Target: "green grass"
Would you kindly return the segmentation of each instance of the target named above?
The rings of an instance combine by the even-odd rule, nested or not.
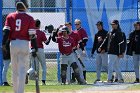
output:
[[[85,88],[92,87],[93,87],[92,85],[93,83],[96,79],[96,73],[94,72],[87,72],[87,80],[86,80],[89,85],[60,85],[60,83],[58,83],[57,78],[57,64],[54,64],[54,62],[50,63],[47,63],[47,79],[46,84],[47,84],[46,86],[42,86],[41,83],[41,70],[40,71],[39,78],[40,76],[40,82],[39,80],[40,88],[41,92],[49,92],[54,91],[52,92],[58,91],[56,92],[71,91],[80,90]],[[29,80],[29,84],[25,86],[25,91],[28,92],[34,92],[35,90],[35,81],[31,80]],[[5,92],[12,92],[13,90],[11,86],[5,86],[7,87],[0,86],[0,93]],[[140,85],[134,85],[134,86],[127,88],[132,90],[136,90],[140,89]],[[11,68],[9,68],[7,78],[8,78],[8,82],[11,83]],[[101,76],[101,80],[106,81],[107,79],[107,75],[106,73],[102,73]],[[125,77],[128,78],[131,73],[128,74],[127,72]],[[40,68],[41,69],[41,66]]]
[[[128,87],[128,90],[140,90],[140,84],[136,85],[134,85],[130,87]]]
[[[46,84],[51,85],[59,84],[58,83],[57,79],[58,81],[57,76],[57,64],[49,63],[47,63],[47,77],[46,75],[47,79]],[[96,78],[96,73],[94,72],[87,72],[87,76],[86,74],[87,78],[87,81],[90,85],[92,82],[92,85]],[[7,78],[9,83],[11,83],[11,66],[8,70]],[[106,73],[102,73],[101,76],[102,77],[101,80],[106,80],[107,78],[107,77]],[[34,85],[34,81],[30,80],[29,81],[29,85]],[[41,74],[41,70],[40,71],[39,77],[41,81],[41,76],[42,78]],[[41,66],[40,68],[41,69]]]
[[[53,92],[58,91],[71,91],[78,90],[89,87],[91,85],[85,86],[87,85],[60,85],[60,83],[58,83],[57,78],[57,64],[49,63],[47,63],[47,77],[46,86],[42,86],[41,83],[41,70],[40,71],[39,78],[40,76],[40,82],[39,80],[40,88],[41,92],[44,92],[55,91]],[[31,80],[29,80],[29,82],[25,87],[25,91],[28,92],[34,92],[35,90],[35,81]],[[95,79],[95,73],[91,72],[88,72],[87,75],[87,82],[93,84],[93,82]],[[12,92],[13,90],[11,86],[0,86],[0,93],[3,92]],[[11,66],[8,70],[7,78],[9,83],[11,83]],[[41,69],[41,66],[40,68]]]
[[[89,87],[90,86],[80,85],[47,85],[45,86],[40,86],[40,91],[43,92],[53,92],[51,91],[56,92],[57,91],[58,92],[71,91],[79,90],[85,88]],[[1,86],[0,87],[0,93],[3,92],[9,92],[13,91],[12,87],[10,86],[3,86],[5,87]],[[28,92],[35,92],[35,86],[33,85],[28,85],[25,87],[25,91]]]

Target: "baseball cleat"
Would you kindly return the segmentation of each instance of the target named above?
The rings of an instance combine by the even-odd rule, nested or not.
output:
[[[9,82],[4,82],[2,86],[11,86],[7,83]]]

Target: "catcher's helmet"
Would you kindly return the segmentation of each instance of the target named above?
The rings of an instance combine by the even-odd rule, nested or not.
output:
[[[69,32],[69,30],[67,26],[63,26],[60,30],[61,32],[66,31],[67,31],[68,34]]]
[[[54,26],[50,24],[51,25],[45,26],[45,30],[48,30],[48,33],[52,33],[53,29],[54,31]]]

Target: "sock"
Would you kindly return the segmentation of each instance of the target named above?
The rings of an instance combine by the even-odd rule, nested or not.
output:
[[[84,78],[86,81],[86,70],[84,70],[83,73]]]

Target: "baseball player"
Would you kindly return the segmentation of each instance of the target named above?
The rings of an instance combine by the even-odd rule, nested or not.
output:
[[[80,40],[79,44],[78,53],[80,56],[80,57],[81,60],[79,61],[84,62],[84,60],[86,56],[86,52],[85,47],[88,40],[88,37],[85,29],[83,28],[82,28],[81,24],[81,20],[77,19],[75,19],[75,23],[74,21],[76,29],[75,32],[76,33],[78,34]],[[86,79],[86,70],[84,66],[83,67],[83,74],[85,81]]]
[[[3,27],[4,33],[3,42],[7,41],[9,38],[10,42],[10,50],[11,58],[12,76],[12,81],[13,85],[14,93],[24,93],[25,80],[26,74],[28,68],[29,58],[29,43],[30,39],[32,44],[33,42],[34,51],[34,55],[37,51],[37,48],[35,34],[36,33],[35,28],[35,22],[33,18],[25,12],[28,6],[27,7],[27,2],[18,2],[17,1],[16,6],[17,11],[9,14],[6,18],[5,24],[4,29]],[[4,43],[3,46],[4,47],[5,47]]]
[[[74,39],[74,41],[77,48],[79,42],[80,42],[80,40],[78,34],[73,31],[72,31],[72,26],[70,22],[65,23],[65,26],[67,26],[70,32],[69,32],[69,36],[72,37]],[[79,72],[80,72],[80,77],[84,80],[84,76],[83,76],[83,68],[80,62],[79,62],[79,60],[78,60],[78,54],[74,52],[75,54],[77,61],[76,61],[77,64],[79,69]],[[68,81],[68,83],[73,83],[74,81],[71,80],[74,80],[75,78],[74,72],[72,71],[72,77],[74,79],[70,80],[70,73],[71,71],[70,71],[71,69],[70,69],[70,65],[69,64],[67,69],[67,81]],[[61,32],[58,33],[58,36],[62,36],[63,33]],[[71,81],[71,82],[70,82]]]
[[[74,38],[72,38],[68,35],[69,31],[69,29],[65,26],[64,25],[61,29],[63,35],[60,37],[56,37],[57,33],[53,34],[52,40],[57,43],[58,43],[59,50],[61,54],[60,58],[61,66],[61,76],[62,84],[66,84],[66,79],[67,67],[69,63],[73,69],[73,70],[75,74],[75,76],[79,84],[86,84],[86,82],[82,81],[82,79],[80,77],[78,66],[76,63],[76,61],[75,54],[73,52],[75,48],[75,43],[73,39]]]
[[[3,42],[3,46],[4,44],[5,46],[3,49],[3,65],[2,76],[3,86],[10,86],[7,81],[7,72],[11,61],[10,60],[10,41],[9,40],[5,42]],[[5,49],[4,50],[4,48],[5,48]]]
[[[72,31],[72,26],[70,22],[67,23],[65,23],[65,26],[67,26],[69,29],[70,32],[69,34],[70,37],[72,37],[74,40],[76,45],[76,48],[78,48],[78,45],[80,41],[79,35],[73,31]],[[84,67],[82,63],[80,63],[80,61],[78,59],[80,59],[78,53],[75,53],[75,56],[76,56],[77,60],[76,62],[77,62],[77,64],[79,69],[79,72],[80,72],[80,77],[84,80],[85,79],[83,75],[83,71],[85,70],[83,69]],[[74,80],[75,76],[74,73],[72,73],[72,77],[73,79],[72,80]],[[70,81],[73,82],[73,81]],[[68,66],[69,67],[69,66]],[[69,69],[69,68],[68,69]],[[69,71],[69,70],[68,70]]]
[[[140,59],[140,22],[138,21],[137,20],[134,24],[134,29],[135,27],[134,31],[132,31],[129,35],[128,41],[129,41],[127,46],[127,50],[126,54],[132,56],[133,57],[133,61],[135,74],[135,79],[134,83],[139,83],[140,81],[139,71]]]
[[[97,83],[95,82],[100,81],[101,73],[101,69],[103,68],[107,73],[108,71],[108,62],[107,47],[107,43],[103,45],[105,46],[101,48],[103,49],[99,51],[98,49],[102,44],[104,40],[105,39],[108,32],[105,30],[104,30],[103,26],[103,22],[102,21],[98,21],[96,25],[98,30],[98,31],[95,35],[93,46],[91,54],[92,54],[91,57],[92,57],[96,49],[97,54],[96,57],[96,74],[97,78],[94,83]]]
[[[119,83],[123,83],[124,82],[121,72],[120,65],[120,61],[119,63],[120,57],[121,59],[124,55],[126,47],[126,39],[125,35],[121,30],[119,23],[119,21],[118,20],[114,20],[111,22],[112,30],[108,35],[107,33],[107,39],[105,40],[109,42],[107,42],[108,44],[107,48],[108,46],[108,83],[112,83],[113,82],[112,77],[113,70],[115,70],[115,71],[117,75],[118,81]],[[98,49],[99,51],[101,50],[103,46]]]
[[[34,60],[36,60],[35,62],[40,62],[42,69],[42,85],[47,85],[45,84],[46,78],[46,68],[47,70],[46,64],[46,60],[44,51],[43,44],[44,42],[47,46],[50,42],[51,38],[51,35],[50,38],[47,40],[45,33],[42,31],[40,31],[40,29],[41,23],[39,19],[36,19],[35,22],[36,29],[37,43],[38,51],[36,56],[32,55],[31,58],[32,64],[31,68],[27,71],[27,75],[30,75],[34,72]],[[26,76],[26,82],[25,82],[27,85],[28,81],[28,76]],[[32,50],[32,47],[31,48]],[[35,59],[34,58],[35,56]]]

